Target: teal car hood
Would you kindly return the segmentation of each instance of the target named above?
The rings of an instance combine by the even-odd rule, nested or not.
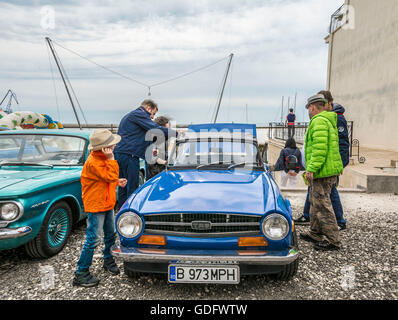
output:
[[[15,196],[33,192],[54,186],[59,184],[60,182],[65,183],[79,179],[80,180],[81,168],[43,169],[28,169],[25,167],[21,169],[14,168],[10,169],[0,169],[0,198]]]

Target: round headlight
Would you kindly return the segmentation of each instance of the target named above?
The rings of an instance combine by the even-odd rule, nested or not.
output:
[[[123,237],[129,238],[133,238],[140,234],[142,230],[143,224],[142,220],[137,214],[130,212],[126,212],[121,215],[118,220],[117,224],[118,230]]]
[[[268,238],[272,240],[280,240],[284,238],[285,238],[289,231],[289,224],[286,218],[280,214],[272,214],[263,219],[262,228],[264,235]]]
[[[2,220],[11,221],[17,218],[19,214],[20,210],[18,206],[14,203],[6,203],[2,205],[1,206],[0,217]]]

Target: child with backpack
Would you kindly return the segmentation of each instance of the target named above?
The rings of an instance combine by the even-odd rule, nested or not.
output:
[[[300,170],[304,170],[304,167],[302,165],[302,156],[301,152],[297,147],[294,138],[289,138],[285,144],[285,148],[281,150],[280,155],[275,165],[275,171],[281,171],[281,186],[284,187],[287,185],[288,179],[290,182],[290,186],[295,187],[297,183],[297,176]]]

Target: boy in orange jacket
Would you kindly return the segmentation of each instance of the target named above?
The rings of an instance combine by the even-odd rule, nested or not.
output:
[[[103,129],[99,129],[94,131],[90,138],[90,144],[88,148],[92,151],[84,165],[81,176],[82,192],[82,197],[85,210],[87,214],[87,231],[86,238],[76,270],[73,285],[87,287],[91,287],[99,284],[99,279],[89,273],[89,268],[92,263],[94,251],[101,239],[101,229],[104,233],[104,241],[105,247],[103,251],[104,269],[114,275],[120,274],[120,271],[113,258],[110,251],[115,242],[116,234],[113,209],[116,202],[116,190],[117,186],[126,187],[127,179],[119,179],[119,169],[117,161],[114,158],[113,151],[116,145],[121,139],[120,135],[112,134],[109,130]]]

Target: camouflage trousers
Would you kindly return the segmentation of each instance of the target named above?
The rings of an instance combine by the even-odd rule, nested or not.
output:
[[[337,182],[337,175],[332,177],[314,179],[311,185],[310,192],[310,230],[309,234],[315,241],[322,241],[323,235],[332,244],[338,247],[341,247],[340,237],[337,223],[330,198],[331,189]]]

